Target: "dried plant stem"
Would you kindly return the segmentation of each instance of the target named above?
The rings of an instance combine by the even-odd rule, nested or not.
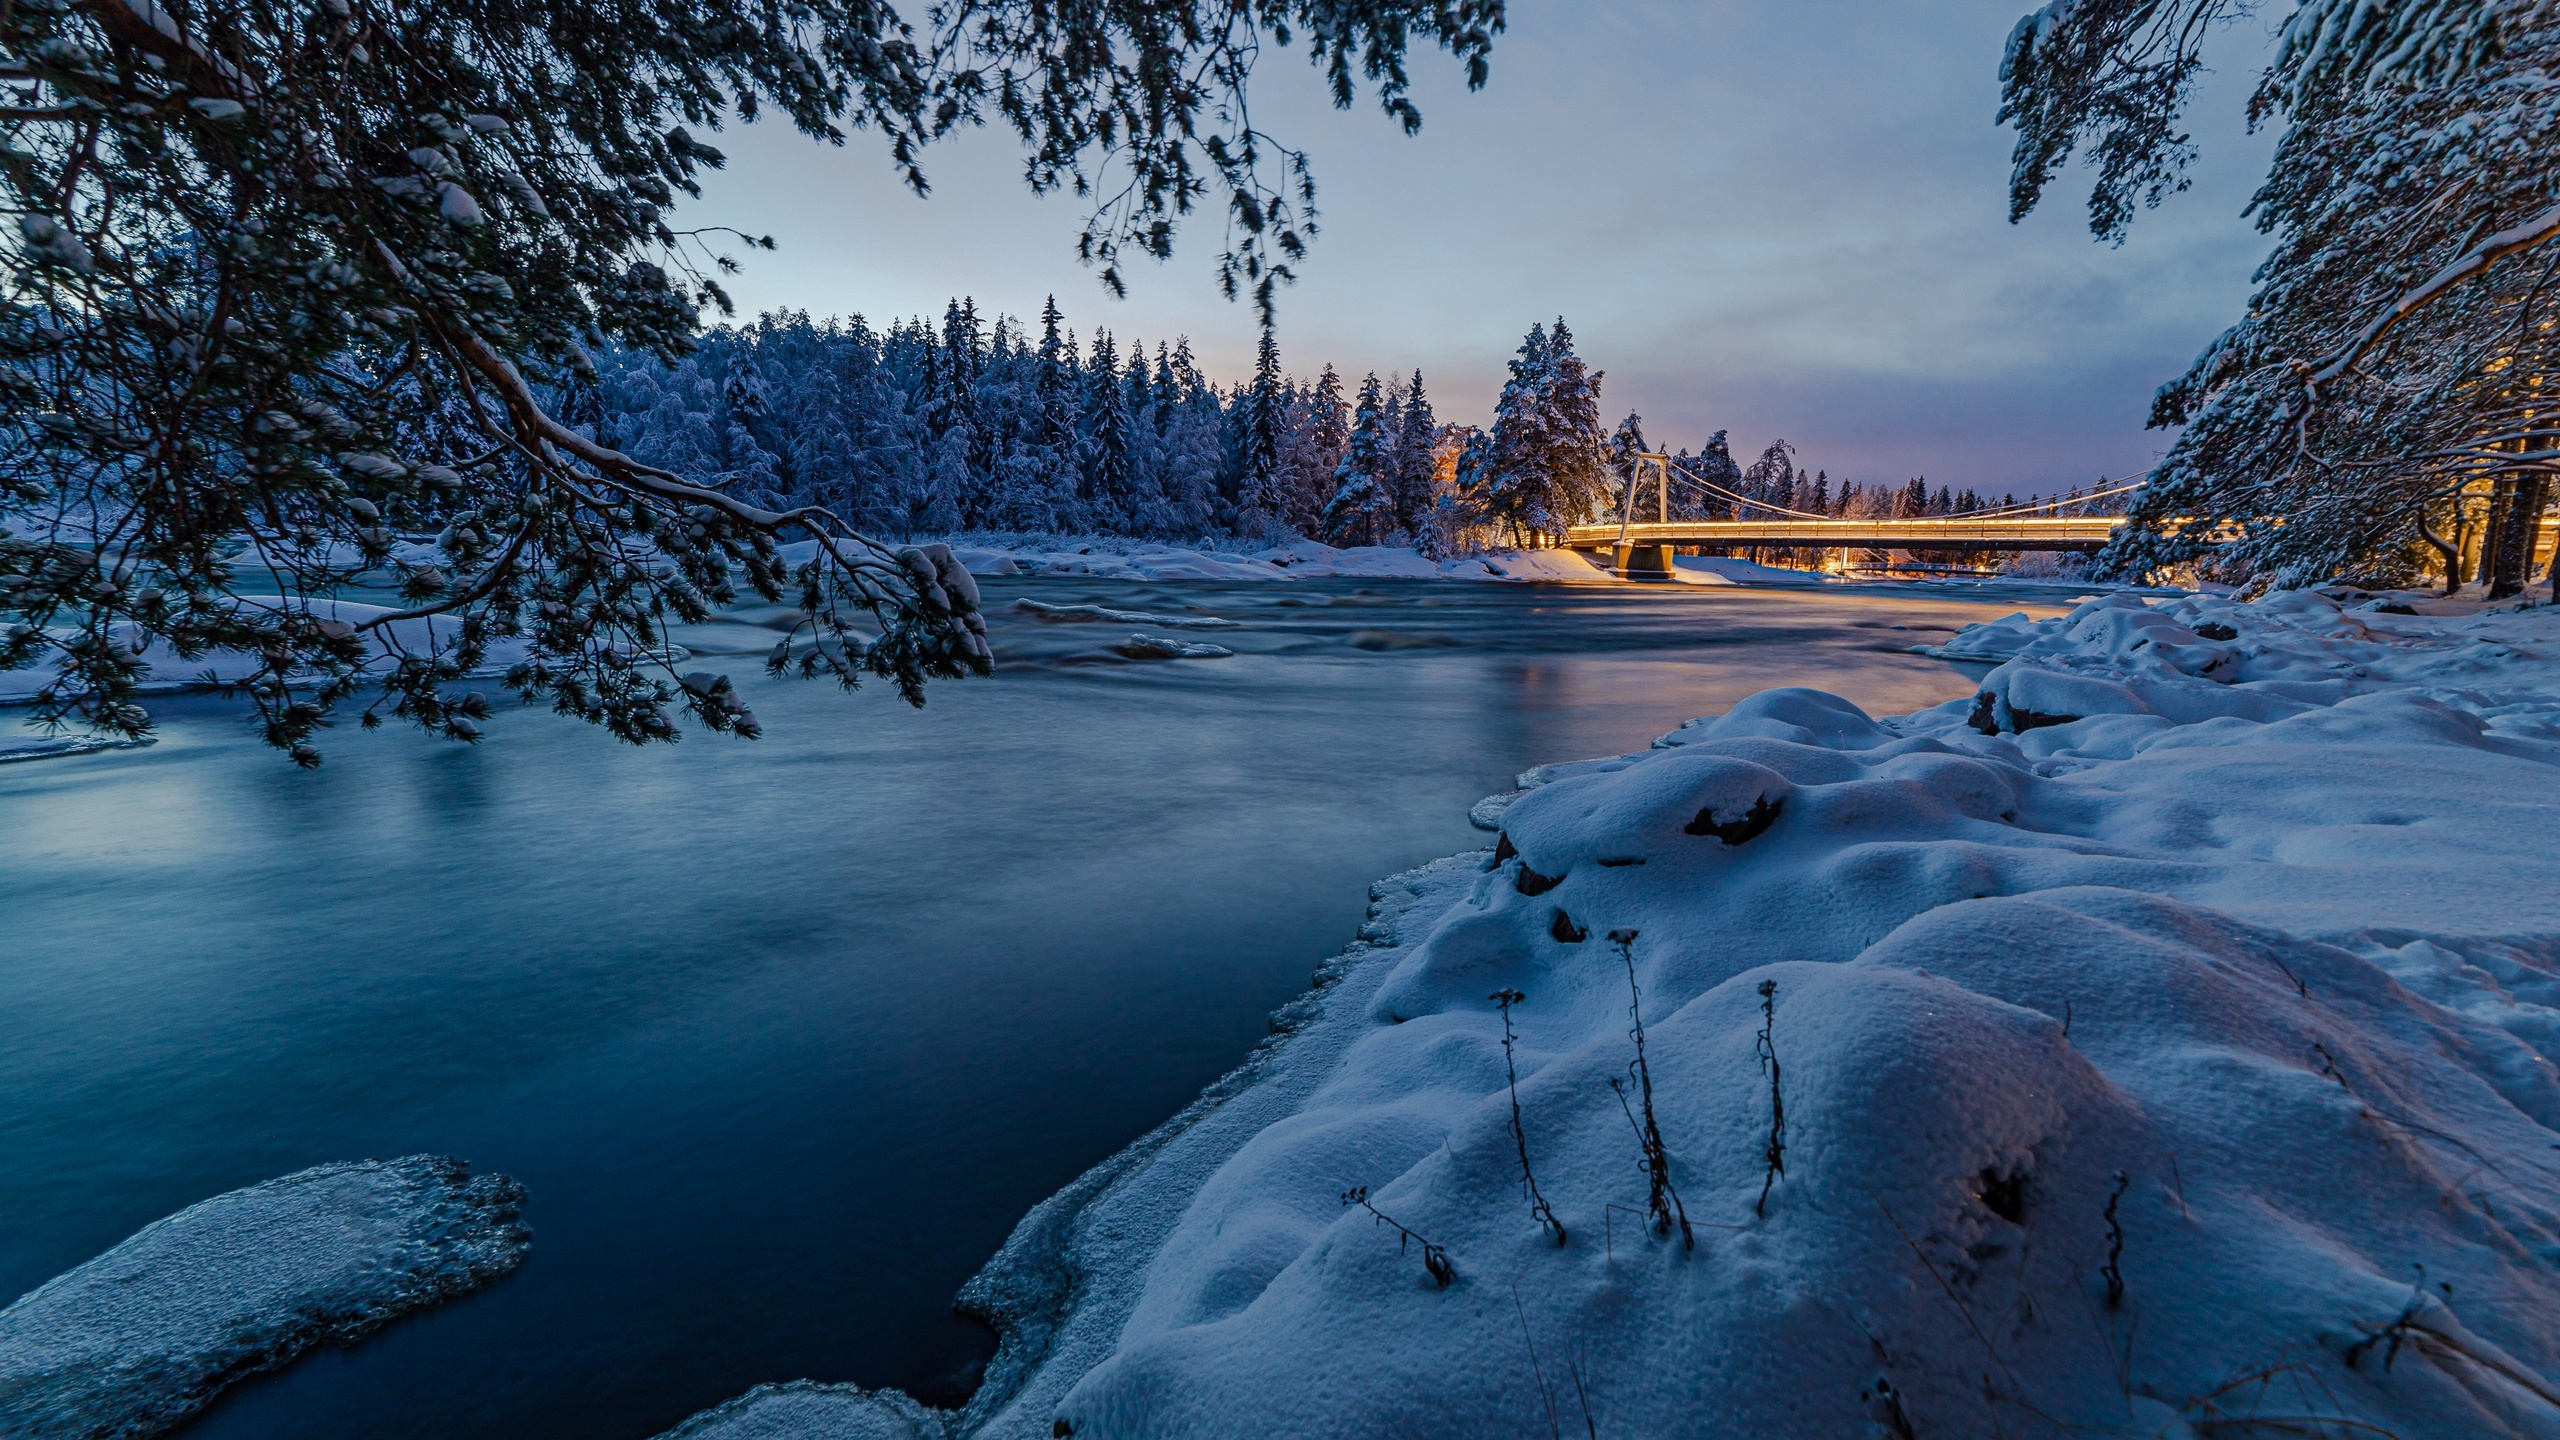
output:
[[[1526,1143],[1521,1107],[1518,1094],[1514,1046],[1515,1037],[1510,1016],[1511,1008],[1526,998],[1517,989],[1505,988],[1490,996],[1500,1009],[1503,1031],[1503,1044],[1511,1108],[1510,1124],[1517,1148],[1524,1194],[1529,1199],[1533,1217],[1551,1232],[1558,1248],[1567,1244],[1567,1231],[1537,1188]]]
[[[1630,1103],[1625,1082],[1613,1077],[1610,1081],[1637,1132],[1648,1182],[1648,1211],[1657,1234],[1668,1234],[1676,1223],[1687,1249],[1694,1249],[1694,1233],[1670,1178],[1667,1152],[1656,1121],[1640,1004],[1640,992],[1632,960],[1632,947],[1637,931],[1621,928],[1608,936],[1627,970],[1630,984],[1631,1035],[1636,1051],[1628,1068],[1641,1104],[1641,1120]]]
[[[1441,1288],[1447,1288],[1458,1276],[1444,1249],[1379,1211],[1369,1200],[1369,1187],[1358,1186],[1344,1192],[1341,1198],[1345,1206],[1357,1205],[1368,1212],[1376,1223],[1384,1224],[1398,1233],[1400,1254],[1410,1245],[1419,1245],[1426,1270]]]
[[[1765,1154],[1764,1185],[1754,1213],[1765,1217],[1766,1202],[1775,1180],[1784,1174],[1785,1126],[1780,1065],[1773,1043],[1775,980],[1763,980],[1756,991],[1761,996],[1764,1022],[1756,1041],[1759,1061],[1770,1082],[1770,1126]]]

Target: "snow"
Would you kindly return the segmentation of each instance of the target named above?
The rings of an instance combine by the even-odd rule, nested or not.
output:
[[[1169,628],[1202,629],[1238,628],[1241,622],[1214,616],[1170,616],[1108,608],[1097,604],[1057,605],[1023,597],[1016,601],[1016,609],[1037,619],[1058,623],[1106,622],[1151,625]]]
[[[180,658],[165,640],[153,637],[128,621],[117,626],[117,639],[134,648],[150,669],[139,689],[145,695],[180,693],[242,682],[257,675],[262,662],[258,656],[242,651],[216,650],[190,659]],[[403,653],[421,653],[431,645],[450,645],[458,636],[462,622],[456,617],[439,615],[397,620],[366,633],[375,661],[388,663]],[[274,595],[239,596],[239,605],[253,609],[297,610],[317,620],[356,624],[395,612],[388,607],[331,599],[290,600]],[[0,705],[28,704],[58,673],[51,663],[13,671],[0,671]],[[524,640],[501,638],[489,644],[475,676],[498,676],[527,656]],[[77,632],[59,630],[48,632],[62,640],[75,639]]]
[[[1685,583],[1719,585],[1804,586],[1845,583],[1840,578],[1820,572],[1769,566],[1738,558],[1722,557],[1678,556],[1674,562],[1676,578]]]
[[[983,576],[1037,575],[1137,581],[1230,580],[1267,581],[1312,578],[1447,579],[1525,582],[1608,581],[1614,577],[1578,552],[1566,550],[1497,551],[1440,560],[1429,559],[1410,547],[1369,546],[1338,548],[1303,540],[1250,552],[1186,547],[1108,537],[1075,540],[1027,538],[985,545],[963,536],[950,541],[952,551],[972,574]]]
[[[1256,1054],[1186,1111],[1038,1208],[962,1298],[1005,1336],[987,1383],[950,1429],[968,1436],[1903,1434],[2560,1434],[2560,875],[2545,803],[2560,759],[2560,611],[2399,616],[2297,593],[2258,603],[2104,595],[2057,619],[1970,628],[1944,648],[2001,660],[1971,698],[1884,721],[1812,689],[1767,691],[1633,755],[1538,768],[1479,816],[1502,827],[1498,846],[1380,884],[1370,922]],[[1655,1228],[1633,1106],[1646,1080],[1689,1242]],[[1559,1247],[1525,1196],[1495,991],[1511,991],[1518,1106],[1538,1188],[1568,1233]],[[1452,1284],[1344,1195],[1351,1189],[1446,1254]],[[1775,1174],[1767,1032],[1786,1123]],[[1647,1070],[1638,1074],[1629,1008],[1640,997]]]
[[[351,1343],[414,1310],[476,1290],[513,1270],[525,1257],[530,1234],[515,1221],[523,1190],[504,1176],[470,1177],[463,1162],[430,1155],[325,1165],[215,1197],[153,1224],[103,1254],[30,1292],[0,1313],[0,1432],[19,1440],[144,1436],[160,1433],[206,1406],[222,1388],[247,1375],[282,1366],[314,1346]]]
[[[798,1382],[759,1386],[736,1399],[695,1415],[658,1440],[943,1440],[943,1418],[896,1391],[866,1391],[857,1386]]]
[[[1226,658],[1236,653],[1229,648],[1204,642],[1191,642],[1165,637],[1134,634],[1114,648],[1128,658],[1145,659]]]
[[[0,737],[0,764],[82,755],[117,749],[136,748],[156,743],[156,738],[148,736],[133,738],[94,736],[37,736]]]

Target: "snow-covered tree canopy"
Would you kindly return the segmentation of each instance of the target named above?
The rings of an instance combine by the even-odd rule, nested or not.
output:
[[[2247,315],[2156,398],[2153,424],[2187,426],[2106,559],[2120,569],[2147,569],[2198,557],[2211,545],[2279,583],[2315,580],[2349,570],[2404,570],[2420,540],[2441,551],[2449,578],[2462,573],[2462,547],[2444,538],[2469,494],[2486,501],[2493,590],[2520,585],[2526,543],[2560,439],[2542,395],[2552,380],[2551,256],[2538,247],[2560,233],[2554,139],[2560,139],[2560,31],[2542,0],[2309,0],[2290,15],[2252,105],[2254,118],[2282,114],[2289,126],[2252,212],[2277,241]],[[2028,211],[2077,146],[2088,144],[2098,176],[2089,206],[2093,231],[2119,239],[2136,208],[2179,186],[2193,147],[2178,126],[2208,29],[2247,8],[2208,0],[2172,5],[2060,0],[2019,23],[2004,58],[2005,119],[2019,128],[2012,216]]]
[[[636,740],[673,737],[675,703],[712,728],[754,732],[730,687],[651,679],[667,620],[696,618],[745,587],[804,610],[804,669],[888,678],[915,701],[925,680],[990,664],[970,585],[943,557],[881,546],[821,508],[769,509],[717,484],[635,461],[582,424],[602,346],[680,356],[732,262],[673,212],[721,157],[699,134],[770,110],[825,141],[871,127],[920,190],[920,147],[954,128],[997,115],[1031,143],[1030,181],[1094,199],[1084,247],[1116,287],[1121,248],[1168,254],[1178,220],[1222,186],[1229,224],[1223,275],[1265,304],[1312,232],[1305,162],[1252,127],[1243,92],[1260,40],[1307,41],[1341,104],[1364,82],[1409,130],[1404,57],[1415,36],[1453,51],[1480,84],[1501,0],[1129,0],[1106,7],[950,1],[911,24],[875,0],[566,4],[540,0],[188,0],[35,0],[0,9],[8,103],[0,108],[0,195],[15,232],[0,238],[0,377],[9,409],[0,444],[0,669],[52,662],[62,674],[37,718],[141,733],[136,651],[156,639],[189,658],[219,647],[265,657],[251,691],[274,743],[311,764],[313,734],[335,705],[378,681],[391,712],[467,740],[479,701],[446,693],[502,637],[529,647],[507,683]],[[405,609],[345,620],[314,605],[395,556],[406,562]],[[424,650],[391,643],[396,627],[430,614],[455,617],[440,640]],[[398,538],[438,532],[440,554]]]

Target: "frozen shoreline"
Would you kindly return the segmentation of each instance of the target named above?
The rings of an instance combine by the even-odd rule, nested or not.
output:
[[[2543,803],[2560,771],[2560,609],[2450,617],[2374,614],[2301,593],[2260,604],[2106,596],[2056,620],[1973,627],[1944,648],[1999,662],[1971,699],[1880,722],[1816,691],[1768,691],[1632,756],[1542,767],[1488,813],[1500,846],[1380,884],[1381,912],[1248,1062],[1168,1123],[1035,1210],[963,1299],[1005,1335],[986,1385],[963,1413],[930,1418],[954,1435],[1479,1434],[1594,1424],[1603,1433],[1973,1433],[2038,1419],[2104,1434],[2191,1435],[2251,1420],[2424,1434],[2552,1434],[2560,1387],[2560,880]],[[1608,1080],[1633,1084],[1630,988],[1641,992],[1656,1113],[1689,1243],[1652,1229],[1638,1133]],[[1449,1257],[1449,1286],[1340,1195],[1354,1186]],[[1784,1066],[1783,1173],[1772,1173],[1763,1029]],[[1512,991],[1521,1132],[1515,1137],[1495,990]],[[1532,1215],[1516,1151],[1524,1140],[1567,1243]]]

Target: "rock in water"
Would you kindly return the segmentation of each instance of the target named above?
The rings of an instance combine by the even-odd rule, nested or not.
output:
[[[146,1227],[102,1255],[44,1284],[0,1312],[0,1434],[16,1440],[129,1440],[168,1431],[206,1406],[225,1386],[248,1375],[282,1366],[314,1346],[353,1343],[408,1312],[476,1290],[516,1268],[527,1252],[531,1234],[516,1220],[525,1191],[504,1175],[473,1178],[459,1159],[423,1156],[325,1165],[217,1196]]]

